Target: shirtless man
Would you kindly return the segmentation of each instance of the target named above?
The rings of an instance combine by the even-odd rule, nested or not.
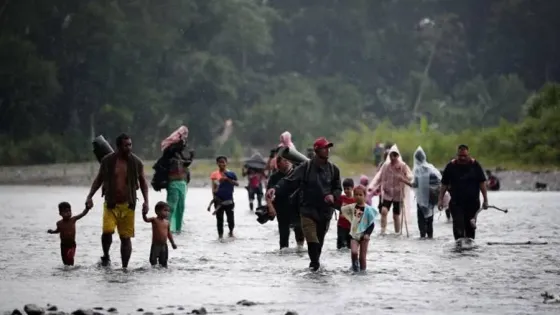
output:
[[[177,248],[170,230],[170,223],[168,219],[170,208],[168,204],[162,201],[156,203],[155,210],[157,217],[147,218],[147,208],[142,211],[143,220],[148,223],[152,223],[152,242],[149,261],[152,266],[154,266],[159,262],[160,266],[167,268],[168,252],[167,239],[169,239],[173,249]]]
[[[122,267],[126,270],[132,251],[131,237],[134,237],[134,217],[137,198],[136,190],[140,187],[144,200],[143,211],[149,209],[148,194],[148,184],[145,177],[143,162],[131,152],[132,144],[131,138],[125,134],[121,134],[116,138],[117,151],[106,156],[102,160],[98,174],[93,183],[86,199],[86,207],[91,208],[93,204],[92,198],[100,187],[105,198],[103,214],[102,242],[103,254],[101,261],[103,266],[108,266],[110,262],[109,252],[115,228],[117,228],[121,241],[121,253]]]

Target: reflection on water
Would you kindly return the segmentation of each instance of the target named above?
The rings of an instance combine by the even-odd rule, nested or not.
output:
[[[186,311],[203,306],[211,313],[234,314],[284,314],[286,310],[294,310],[302,314],[361,314],[366,311],[382,314],[551,314],[560,312],[560,305],[543,305],[540,293],[547,291],[560,294],[560,247],[558,243],[560,220],[555,206],[560,193],[536,193],[502,192],[489,195],[492,203],[511,210],[507,215],[490,209],[480,215],[476,249],[466,252],[454,252],[451,229],[444,216],[435,219],[435,241],[418,240],[416,224],[409,224],[411,239],[396,236],[374,237],[371,242],[367,273],[360,275],[350,273],[349,253],[336,251],[336,222],[332,222],[322,260],[325,268],[318,274],[308,273],[306,253],[278,253],[278,236],[275,221],[260,226],[249,211],[244,190],[237,190],[236,239],[225,243],[216,242],[215,218],[205,210],[208,203],[208,190],[190,188],[187,202],[186,232],[175,237],[179,249],[170,251],[169,269],[152,269],[148,263],[151,235],[150,226],[142,221],[138,212],[133,254],[128,273],[120,271],[119,239],[115,238],[112,249],[112,268],[99,267],[101,214],[100,209],[101,199],[97,196],[96,206],[77,226],[77,241],[76,266],[65,268],[60,261],[58,236],[45,233],[58,219],[57,203],[63,200],[71,202],[75,213],[81,211],[87,189],[62,187],[5,187],[0,187],[0,234],[3,249],[0,258],[0,305],[4,310],[19,307],[26,303],[53,304],[69,310],[81,307],[115,307],[122,313],[133,312],[138,308],[163,313],[168,306],[184,306]],[[549,241],[547,246],[527,246],[486,245],[486,241],[529,241]],[[248,307],[236,305],[237,300],[252,300],[258,305]],[[151,192],[151,204],[164,199],[164,194]]]

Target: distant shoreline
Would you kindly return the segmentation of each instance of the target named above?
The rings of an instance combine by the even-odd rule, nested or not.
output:
[[[99,165],[96,161],[86,163],[77,163],[44,165],[22,166],[0,166],[0,185],[34,185],[49,186],[53,185],[58,186],[90,186],[95,176]],[[500,179],[501,185],[501,190],[516,191],[530,191],[535,190],[535,183],[545,183],[548,191],[560,191],[560,171],[536,172],[503,170],[492,172]],[[205,187],[209,185],[208,177],[205,173],[212,164],[210,160],[196,160],[192,171],[190,187]],[[151,169],[147,168],[146,173],[148,180],[151,180],[152,174]],[[359,179],[359,174],[345,175],[348,177],[353,177],[356,183]],[[363,173],[371,177],[371,166],[369,170],[365,169]],[[154,163],[150,161],[146,161],[145,165],[149,166]],[[345,176],[344,169],[342,169],[342,176]],[[199,171],[197,171],[197,163],[199,166]]]

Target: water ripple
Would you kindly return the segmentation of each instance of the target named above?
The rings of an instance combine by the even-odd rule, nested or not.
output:
[[[97,207],[78,223],[76,267],[63,267],[60,261],[58,237],[45,233],[58,219],[56,204],[64,199],[74,205],[74,212],[80,212],[87,191],[84,187],[0,187],[1,212],[0,231],[3,247],[0,257],[0,305],[6,309],[21,307],[24,303],[55,304],[64,309],[101,306],[117,308],[120,313],[134,312],[138,307],[161,314],[179,306],[188,310],[204,306],[212,313],[229,314],[282,314],[292,309],[302,314],[361,314],[368,311],[380,314],[559,314],[560,306],[543,304],[539,293],[546,291],[560,294],[560,245],[558,241],[560,218],[555,212],[559,193],[500,192],[489,195],[492,203],[511,210],[507,215],[489,210],[481,214],[477,238],[480,247],[468,252],[454,252],[451,225],[445,222],[445,215],[435,220],[435,240],[418,240],[415,224],[409,224],[411,238],[392,235],[372,238],[368,260],[368,272],[356,275],[349,270],[350,264],[349,252],[335,250],[336,224],[334,220],[328,235],[322,259],[324,267],[317,273],[308,272],[306,252],[279,253],[276,221],[261,226],[247,209],[246,194],[239,189],[237,196],[236,223],[236,238],[223,242],[217,242],[214,217],[205,212],[207,190],[189,189],[186,219],[186,232],[175,236],[179,249],[170,251],[169,269],[153,268],[148,263],[151,227],[137,216],[136,235],[133,241],[134,249],[128,273],[119,270],[119,239],[115,237],[112,249],[112,267],[104,268],[99,265],[100,250],[101,200],[96,198]],[[550,243],[542,246],[518,245],[486,245],[486,242],[525,242],[530,240]],[[256,302],[254,306],[240,306],[235,303],[244,299]],[[151,192],[152,203],[165,198],[164,194]]]

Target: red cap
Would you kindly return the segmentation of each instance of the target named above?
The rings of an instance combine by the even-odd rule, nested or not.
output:
[[[333,147],[333,143],[329,142],[325,137],[321,137],[316,139],[313,146],[315,150],[324,148],[328,148]]]

